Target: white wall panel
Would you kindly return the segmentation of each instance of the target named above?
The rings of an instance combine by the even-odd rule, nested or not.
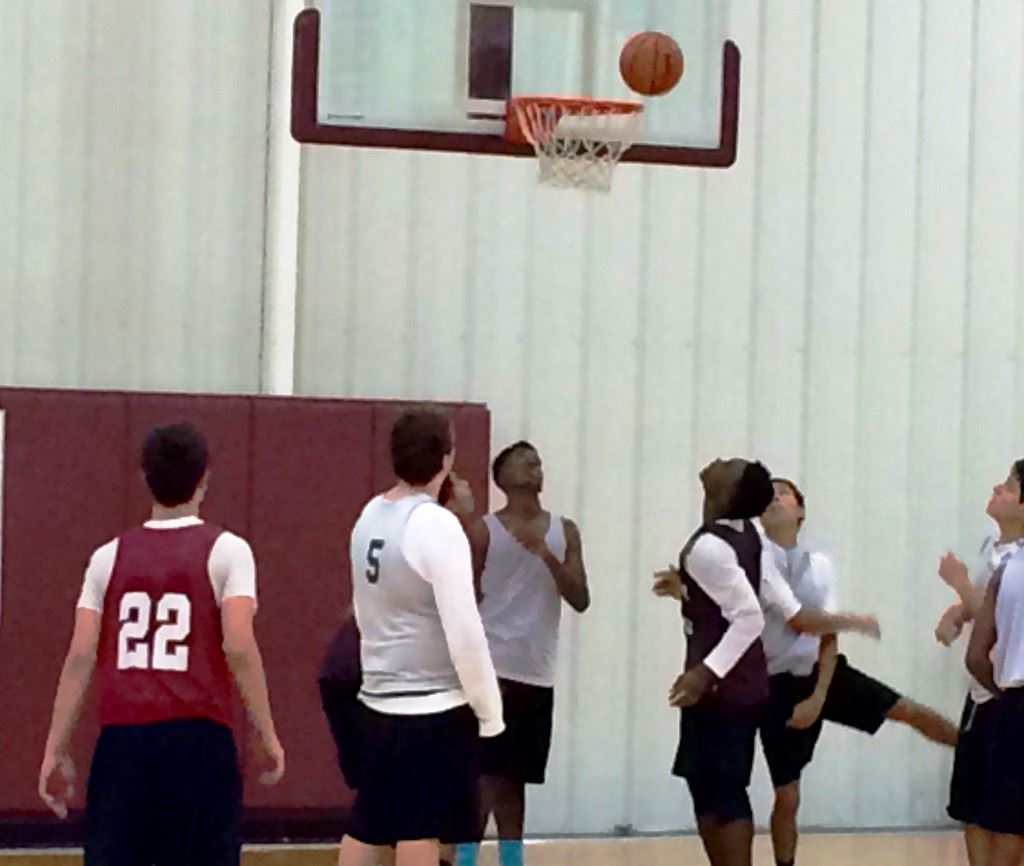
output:
[[[841,642],[854,663],[956,716],[963,693],[962,648],[945,652],[931,639],[934,620],[949,598],[934,576],[935,562],[948,546],[970,557],[987,526],[981,511],[988,488],[1021,450],[1024,290],[1021,248],[1024,15],[1016,2],[762,0],[730,4],[730,30],[744,54],[740,162],[725,173],[624,166],[608,198],[538,189],[530,161],[311,148],[305,151],[297,378],[304,393],[485,400],[493,409],[495,445],[529,436],[547,458],[548,504],[580,522],[594,590],[594,608],[581,618],[566,614],[549,785],[531,792],[529,824],[533,832],[607,832],[630,826],[651,832],[692,826],[685,788],[669,776],[677,721],[663,701],[682,652],[677,611],[649,596],[649,573],[674,558],[699,516],[696,469],[716,455],[755,454],[803,484],[810,501],[809,533],[839,558],[844,605],[880,612],[886,637],[877,645],[852,637]],[[838,827],[942,825],[951,755],[900,730],[885,729],[875,738],[829,729],[807,776],[802,816],[805,824]],[[769,789],[761,767],[754,788],[759,817],[767,817]]]
[[[7,0],[0,5],[0,117],[0,380],[7,384],[241,390],[259,389],[270,3],[262,0],[162,0],[140,3],[129,0],[59,0],[47,3]]]

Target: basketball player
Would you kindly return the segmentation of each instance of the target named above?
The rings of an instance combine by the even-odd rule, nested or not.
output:
[[[480,610],[503,696],[506,732],[483,745],[482,758],[482,810],[480,836],[493,813],[497,825],[500,866],[522,866],[526,784],[543,784],[551,744],[558,637],[563,599],[579,614],[588,609],[590,598],[579,530],[573,521],[544,510],[539,499],[544,485],[541,458],[534,445],[520,440],[501,451],[491,465],[494,482],[508,499],[505,507],[472,526],[469,532],[481,589]],[[461,844],[456,853],[456,866],[473,866],[479,845]]]
[[[358,790],[339,856],[340,866],[368,866],[377,846],[396,843],[398,866],[438,866],[440,842],[458,842],[475,838],[478,807],[478,737],[497,736],[503,729],[501,696],[476,603],[470,546],[457,518],[436,501],[454,460],[454,434],[447,416],[433,409],[421,408],[404,411],[390,431],[390,451],[397,484],[366,504],[351,534],[354,609],[361,638],[362,681],[360,699],[365,706]]]
[[[1024,860],[1024,551],[1017,550],[990,580],[971,637],[967,657],[968,670],[995,698],[991,701],[992,717],[984,732],[987,742],[982,757],[985,783],[973,814],[975,823],[982,830],[984,843],[980,848],[982,866],[1016,866]],[[1021,497],[1019,478],[1013,491]]]
[[[972,580],[964,564],[950,552],[939,563],[939,576],[958,594],[958,600],[945,611],[936,628],[936,639],[948,647],[956,640],[966,624],[975,620],[984,602],[986,588],[993,575],[1024,542],[1024,503],[1021,492],[1021,479],[1024,474],[1024,460],[1018,460],[1010,468],[1007,478],[994,486],[986,506],[986,513],[996,524],[997,532],[985,539]],[[987,864],[988,835],[979,825],[979,809],[984,801],[987,784],[986,752],[994,737],[993,723],[997,710],[992,693],[972,677],[961,722],[950,789],[949,816],[963,823],[969,862],[974,866]]]
[[[362,680],[360,653],[361,640],[353,609],[348,610],[329,645],[322,663],[318,683],[322,705],[336,749],[337,762],[346,786],[353,792],[358,791],[360,784],[363,725],[365,710],[359,699]],[[467,482],[457,477],[453,471],[445,482],[438,500],[462,520],[470,518],[475,508],[472,492]],[[377,861],[381,866],[391,866],[394,862],[394,845],[378,846],[376,853]],[[454,853],[450,846],[441,846],[441,866],[449,866]]]
[[[888,686],[853,668],[838,651],[835,634],[821,638],[796,633],[776,611],[767,611],[763,639],[768,668],[770,694],[768,707],[760,727],[761,741],[776,795],[770,824],[777,866],[793,866],[797,844],[797,815],[800,799],[800,776],[812,757],[825,719],[873,735],[887,719],[907,724],[929,739],[945,745],[955,745],[958,733],[954,723],[931,709],[900,695]],[[777,566],[798,601],[807,608],[830,610],[835,609],[835,569],[827,555],[801,546],[798,539],[805,517],[805,498],[793,481],[774,479],[774,499],[760,518]]]
[[[762,464],[739,459],[717,460],[705,467],[700,476],[705,496],[702,524],[680,553],[680,567],[656,574],[655,594],[681,599],[687,637],[686,669],[670,687],[669,704],[680,708],[680,740],[673,773],[686,779],[693,800],[700,836],[712,866],[751,866],[753,831],[752,812],[747,792],[751,776],[758,723],[769,693],[767,667],[761,640],[765,610],[778,612],[794,631],[822,634],[844,631],[857,631],[878,637],[878,623],[873,617],[829,613],[801,606],[776,568],[775,562],[754,519],[763,512],[774,496],[770,475]]]
[[[252,551],[244,539],[203,521],[198,514],[207,488],[207,444],[202,434],[187,424],[151,429],[143,443],[141,465],[154,501],[150,521],[126,531],[94,552],[87,567],[70,647],[60,676],[39,779],[39,794],[54,812],[64,818],[75,775],[67,745],[95,666],[98,680],[101,728],[88,781],[85,864],[238,864],[240,853],[241,781],[232,731],[232,676],[273,769],[262,776],[265,783],[276,783],[284,773],[284,753],[275,732],[261,658],[252,629],[256,602],[255,569]]]

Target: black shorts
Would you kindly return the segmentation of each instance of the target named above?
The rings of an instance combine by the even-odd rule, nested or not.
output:
[[[500,679],[499,684],[502,692],[505,730],[500,736],[481,740],[481,772],[485,775],[499,777],[526,784],[544,784],[552,737],[554,700],[554,688],[530,685],[506,679]]]
[[[994,735],[994,721],[997,702],[993,700],[977,705],[969,696],[962,714],[950,788],[950,797],[947,812],[952,819],[967,824],[977,824],[987,785],[986,777],[988,757]]]
[[[404,841],[436,839],[446,843],[474,842],[479,834],[479,724],[470,707],[462,707],[433,715],[390,715],[365,707],[365,722],[362,726],[363,753],[360,784],[350,815],[348,835],[366,844],[383,845]]]
[[[823,726],[823,719],[820,715],[818,720],[807,729],[794,729],[787,727],[795,706],[807,698],[813,693],[817,680],[816,674],[800,677],[787,674],[782,674],[770,677],[770,696],[760,728],[760,736],[763,750],[773,786],[778,788],[799,780],[804,768],[810,763]]]
[[[698,818],[710,818],[723,822],[752,819],[752,811],[747,793],[753,768],[756,734],[764,709],[763,705],[749,706],[724,705],[711,698],[706,698],[694,706],[680,710],[680,738],[672,774],[686,779],[693,799],[695,813]]]
[[[237,866],[240,855],[240,821],[242,786],[232,731],[210,720],[178,720],[145,725],[111,726],[102,729],[94,753],[87,788],[84,866],[136,866],[143,863],[159,866]]]
[[[798,730],[785,727],[796,704],[810,696],[817,681],[817,670],[809,677],[797,677],[783,674],[771,677],[771,694],[761,733],[762,745],[774,787],[780,787],[798,780],[811,760],[822,729],[823,722],[827,721],[873,735],[879,730],[901,695],[890,687],[851,666],[845,656],[840,655],[821,714],[817,722],[808,729]]]
[[[850,665],[845,656],[840,655],[821,716],[827,721],[873,735],[877,732],[886,720],[889,713],[902,696],[886,684],[867,675]]]
[[[347,787],[353,791],[359,789],[361,774],[362,746],[362,728],[365,723],[366,708],[358,699],[359,685],[340,682],[328,679],[319,679],[319,687],[322,707],[325,714],[336,749],[337,762]]]
[[[984,792],[977,810],[975,823],[986,830],[995,833],[1024,836],[1024,687],[1007,690],[992,702],[992,714],[985,724],[989,747],[984,753],[985,769]]]

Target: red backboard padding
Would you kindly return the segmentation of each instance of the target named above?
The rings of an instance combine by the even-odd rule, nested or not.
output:
[[[2,590],[0,613],[0,679],[7,697],[0,704],[0,820],[45,813],[34,789],[55,687],[73,621],[74,607],[88,553],[127,526],[145,519],[149,503],[138,469],[138,449],[145,431],[158,422],[191,421],[206,433],[212,450],[210,488],[204,509],[206,518],[250,539],[256,555],[260,604],[257,625],[279,732],[288,754],[288,772],[280,787],[262,789],[244,734],[239,737],[245,767],[247,808],[285,813],[337,809],[347,803],[317,695],[316,675],[324,648],[351,596],[347,547],[348,531],[367,497],[391,482],[386,449],[388,428],[401,403],[261,397],[0,389],[0,408],[5,411]],[[485,406],[448,404],[457,427],[457,471],[472,481],[480,512],[486,508],[490,423]],[[90,698],[74,742],[79,771],[85,773],[97,723]]]

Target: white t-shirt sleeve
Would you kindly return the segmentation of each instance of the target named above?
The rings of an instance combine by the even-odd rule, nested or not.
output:
[[[836,613],[839,609],[837,587],[837,574],[834,563],[830,557],[820,553],[813,553],[811,561],[812,574],[820,590],[821,595],[824,599],[823,610],[828,613]]]
[[[786,623],[795,616],[801,609],[801,605],[789,584],[781,574],[769,547],[766,544],[762,551],[761,563],[762,567],[760,594],[761,602],[764,607],[777,612]]]
[[[705,533],[695,542],[686,558],[685,567],[688,574],[719,607],[729,626],[719,642],[703,660],[703,664],[719,678],[727,675],[761,634],[764,626],[764,617],[756,595],[731,546],[716,536]]]
[[[211,583],[218,606],[226,599],[236,597],[257,599],[255,561],[251,547],[246,540],[230,532],[224,531],[217,538],[209,554],[208,567]]]
[[[105,594],[112,574],[116,559],[118,546],[118,540],[114,539],[94,551],[86,567],[81,594],[76,607],[103,613]]]
[[[431,584],[451,657],[467,700],[479,720],[481,737],[496,736],[504,730],[502,699],[476,600],[469,542],[456,516],[442,507],[425,503],[413,511],[406,525],[401,551],[409,565],[426,581]]]

